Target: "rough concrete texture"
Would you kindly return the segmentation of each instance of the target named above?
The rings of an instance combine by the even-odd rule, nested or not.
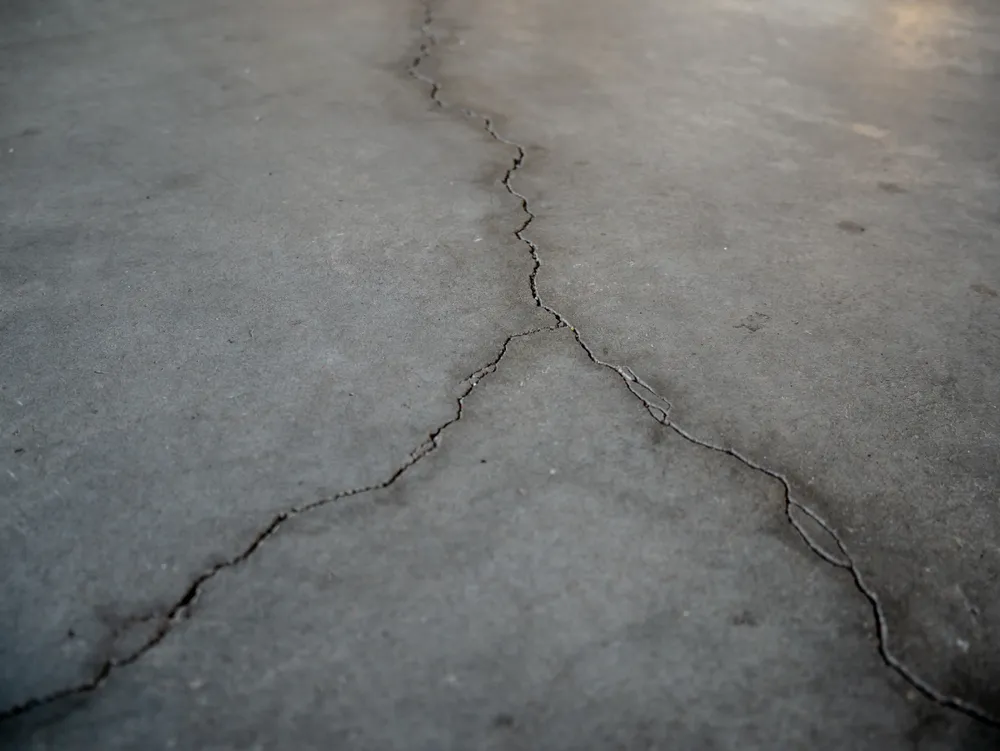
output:
[[[0,742],[24,749],[471,748],[999,748],[1000,400],[1000,222],[996,154],[1000,131],[1000,15],[986,3],[911,2],[487,0],[293,2],[53,0],[0,7],[0,483],[4,512],[0,526]]]

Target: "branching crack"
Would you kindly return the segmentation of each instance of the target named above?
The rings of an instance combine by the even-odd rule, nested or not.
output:
[[[453,416],[433,429],[419,446],[409,454],[405,462],[382,481],[291,507],[276,513],[242,550],[229,558],[210,567],[195,577],[177,600],[164,612],[146,614],[129,619],[129,623],[157,622],[156,630],[140,645],[126,656],[106,658],[90,678],[76,685],[61,689],[43,696],[33,698],[0,712],[0,723],[31,711],[71,697],[92,693],[101,687],[113,672],[136,662],[165,639],[176,625],[187,618],[207,583],[222,572],[240,565],[252,556],[291,519],[348,498],[387,488],[395,483],[409,470],[439,447],[446,430],[464,417],[465,401],[482,380],[496,370],[513,341],[561,328],[560,323],[549,326],[536,328],[507,336],[495,357],[463,379],[464,387],[456,399],[456,409]]]
[[[542,265],[539,247],[525,233],[536,217],[529,204],[528,198],[512,185],[513,176],[525,165],[526,148],[498,133],[492,118],[466,107],[447,103],[441,96],[442,86],[438,81],[424,73],[421,68],[438,42],[432,27],[434,21],[432,1],[425,0],[419,52],[408,69],[412,76],[429,86],[431,99],[437,107],[458,111],[467,119],[479,123],[492,138],[514,150],[512,160],[501,181],[505,189],[519,204],[525,218],[513,234],[527,247],[533,262],[528,281],[534,303],[556,319],[556,326],[569,328],[580,346],[593,363],[616,373],[654,419],[689,443],[733,458],[752,470],[763,474],[778,482],[782,488],[785,514],[788,521],[813,553],[830,565],[848,572],[856,588],[871,606],[879,655],[885,664],[926,697],[941,706],[955,710],[990,725],[1000,726],[1000,719],[973,703],[940,690],[919,675],[891,651],[888,621],[880,597],[868,583],[840,535],[815,511],[793,497],[790,482],[783,474],[760,464],[738,450],[701,439],[670,419],[671,403],[627,366],[605,361],[596,356],[575,325],[563,314],[546,303],[538,291],[537,277]],[[793,509],[801,512],[826,532],[836,545],[839,555],[832,554],[816,541],[793,515]]]
[[[871,605],[880,656],[888,666],[932,701],[989,724],[1000,726],[1000,719],[972,703],[940,691],[918,675],[890,651],[887,618],[877,593],[868,585],[843,540],[816,512],[793,498],[789,481],[780,473],[762,465],[737,450],[701,439],[670,419],[671,403],[628,367],[599,359],[570,320],[543,301],[538,290],[537,277],[542,265],[538,246],[525,234],[535,218],[527,198],[512,185],[513,176],[525,165],[526,148],[498,133],[491,118],[464,107],[456,108],[464,117],[479,122],[490,137],[514,150],[513,158],[500,183],[516,199],[525,217],[513,234],[527,247],[533,262],[528,281],[534,303],[555,318],[554,324],[507,336],[495,357],[464,379],[453,416],[436,427],[396,470],[382,481],[291,507],[275,514],[240,552],[209,568],[194,578],[178,599],[166,611],[142,615],[131,621],[158,623],[153,633],[127,656],[107,658],[88,680],[0,711],[0,723],[67,698],[89,694],[103,686],[113,672],[136,662],[170,635],[174,627],[189,616],[205,585],[219,574],[249,560],[288,520],[342,500],[389,487],[440,446],[444,432],[464,417],[464,401],[485,377],[495,372],[514,340],[567,327],[592,363],[615,372],[654,419],[690,443],[730,457],[780,483],[783,490],[786,517],[808,547],[826,563],[849,572],[857,589]],[[443,110],[451,107],[442,99],[440,83],[420,69],[438,42],[432,31],[433,11],[430,1],[425,0],[421,42],[408,73],[428,86],[431,101]],[[816,542],[792,513],[794,509],[809,517],[832,538],[840,555],[833,555]]]

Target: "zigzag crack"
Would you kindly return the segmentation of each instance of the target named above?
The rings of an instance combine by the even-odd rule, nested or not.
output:
[[[345,499],[386,488],[392,485],[409,470],[439,447],[446,429],[463,419],[466,399],[485,377],[495,372],[513,341],[561,328],[559,323],[508,335],[494,358],[464,378],[465,387],[456,399],[456,409],[453,416],[433,429],[428,436],[408,457],[405,462],[382,481],[288,508],[275,514],[269,521],[240,552],[204,571],[191,581],[180,597],[164,613],[151,613],[129,619],[130,623],[158,621],[157,629],[138,647],[125,657],[108,657],[89,679],[76,685],[55,691],[41,697],[35,697],[0,712],[0,723],[67,698],[89,694],[100,688],[114,671],[135,663],[167,637],[176,624],[186,619],[206,584],[222,572],[242,564],[252,556],[291,519]]]
[[[558,327],[568,327],[573,333],[575,340],[594,364],[612,371],[620,377],[630,392],[640,401],[652,418],[690,443],[735,459],[754,471],[764,474],[780,483],[784,498],[784,511],[789,523],[813,553],[830,565],[848,571],[856,588],[868,602],[872,611],[879,655],[884,663],[924,696],[941,706],[955,710],[984,723],[1000,727],[1000,719],[973,703],[939,690],[894,655],[889,648],[889,631],[887,618],[879,596],[867,582],[843,540],[818,513],[793,497],[790,483],[784,475],[760,464],[735,449],[715,444],[699,438],[669,418],[671,403],[628,367],[600,359],[583,338],[578,328],[563,314],[546,303],[539,294],[537,280],[542,262],[537,244],[524,234],[536,217],[530,207],[528,199],[512,185],[512,176],[525,165],[526,148],[498,133],[491,118],[467,107],[454,106],[465,118],[480,122],[485,131],[496,141],[514,149],[515,153],[501,183],[509,194],[518,202],[526,218],[513,233],[527,247],[533,262],[533,267],[529,275],[529,286],[534,303],[554,317]],[[430,87],[430,97],[436,106],[446,110],[449,106],[441,96],[442,86],[438,81],[418,70],[438,43],[433,31],[433,9],[430,0],[424,0],[424,18],[421,28],[422,40],[419,53],[408,70],[412,76]],[[802,524],[793,517],[793,508],[809,517],[828,534],[836,546],[840,556],[834,555],[814,540]]]

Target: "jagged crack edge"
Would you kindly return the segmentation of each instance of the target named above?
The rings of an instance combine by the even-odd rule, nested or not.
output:
[[[210,567],[193,579],[178,599],[163,613],[138,616],[131,620],[138,622],[156,620],[160,622],[153,634],[131,653],[123,657],[108,657],[89,679],[73,686],[58,690],[41,697],[35,697],[0,712],[0,722],[7,721],[31,711],[71,697],[89,694],[100,688],[114,671],[135,663],[167,637],[176,624],[186,619],[202,591],[205,584],[224,571],[242,564],[252,556],[291,519],[348,498],[387,488],[392,485],[410,469],[437,449],[446,430],[463,418],[465,410],[465,401],[483,379],[496,371],[513,341],[562,328],[558,323],[550,326],[535,328],[507,336],[496,355],[488,362],[463,379],[464,387],[456,399],[456,409],[453,416],[433,429],[419,446],[409,454],[407,460],[382,481],[288,508],[275,514],[269,521],[239,553]]]
[[[1000,727],[1000,719],[973,703],[938,690],[890,651],[888,622],[880,597],[867,582],[843,540],[819,514],[803,503],[794,499],[789,481],[783,474],[759,464],[737,450],[702,440],[670,419],[671,403],[628,367],[599,359],[584,339],[576,326],[563,314],[546,303],[539,294],[537,279],[542,263],[538,245],[524,234],[536,217],[530,207],[528,199],[512,185],[512,176],[524,166],[527,154],[525,147],[505,137],[496,130],[492,118],[467,107],[456,107],[469,120],[479,121],[486,132],[496,141],[514,149],[514,156],[501,181],[505,189],[519,204],[525,218],[513,235],[528,247],[533,263],[528,282],[534,303],[555,318],[557,328],[569,328],[578,344],[593,363],[616,373],[653,418],[688,442],[735,459],[754,471],[764,474],[780,483],[783,493],[786,518],[808,548],[824,562],[848,572],[857,590],[868,602],[872,612],[879,656],[886,665],[927,698],[944,707],[955,710],[984,723]],[[419,69],[438,43],[433,31],[433,10],[431,2],[425,0],[420,53],[410,66],[409,74],[430,87],[430,96],[435,105],[443,109],[450,105],[441,97],[442,85]],[[792,515],[792,509],[797,509],[815,521],[832,539],[843,558],[833,555],[817,542]]]

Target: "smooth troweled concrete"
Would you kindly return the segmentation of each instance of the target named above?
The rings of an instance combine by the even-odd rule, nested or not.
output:
[[[985,0],[759,0],[461,0],[216,0],[162,4],[116,0],[43,0],[0,7],[0,746],[21,749],[1000,749],[1000,615],[1000,12]]]

